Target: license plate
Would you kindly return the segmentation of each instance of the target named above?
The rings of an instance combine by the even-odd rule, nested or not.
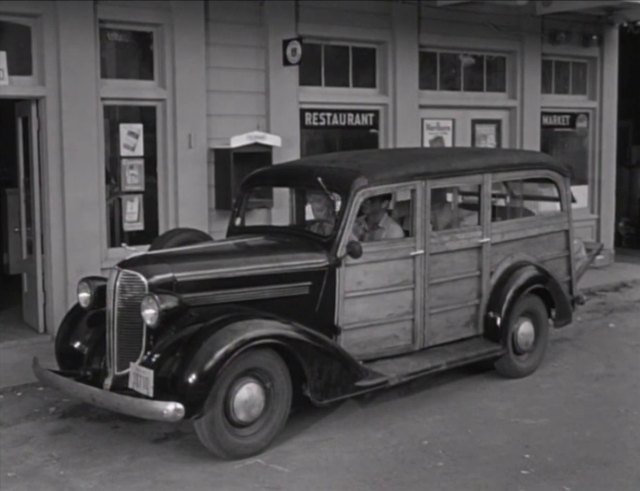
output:
[[[146,368],[134,363],[130,363],[130,367],[128,383],[129,388],[149,397],[153,397],[154,381],[154,374],[153,370]]]

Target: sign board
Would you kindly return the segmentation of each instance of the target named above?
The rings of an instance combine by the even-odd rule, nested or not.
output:
[[[250,132],[234,136],[230,138],[229,148],[235,148],[258,143],[264,145],[274,147],[280,147],[282,143],[281,137],[277,135],[267,133],[259,131]]]
[[[143,125],[139,123],[121,123],[119,126],[119,133],[120,141],[119,139],[120,156],[125,157],[134,156],[144,156]]]
[[[543,112],[541,115],[541,126],[543,129],[564,130],[586,130],[589,126],[589,113],[563,112]]]
[[[145,191],[145,183],[144,158],[123,158],[121,161],[121,189],[123,192],[140,191]]]
[[[9,76],[7,60],[7,55],[6,51],[0,51],[0,86],[4,86],[9,85]]]
[[[121,196],[122,204],[122,226],[124,231],[139,231],[144,230],[144,221],[143,198],[143,194],[129,194]]]
[[[378,130],[378,111],[358,110],[311,109],[300,109],[300,123],[301,129],[363,129]]]
[[[302,41],[300,37],[283,40],[283,66],[292,66],[299,65],[302,59],[303,50]]]
[[[453,119],[422,119],[422,143],[423,147],[452,147],[454,144],[454,135],[455,123]]]

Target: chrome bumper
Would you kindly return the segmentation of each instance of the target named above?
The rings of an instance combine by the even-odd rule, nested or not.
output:
[[[129,396],[111,392],[87,385],[65,377],[50,370],[41,367],[37,358],[34,357],[32,366],[34,374],[41,383],[65,393],[84,402],[116,412],[145,419],[169,422],[174,422],[182,420],[185,414],[185,408],[181,403],[169,401],[159,401]]]

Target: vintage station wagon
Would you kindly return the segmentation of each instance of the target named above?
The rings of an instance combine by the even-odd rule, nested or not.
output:
[[[158,237],[149,250],[122,261],[108,278],[88,277],[78,283],[78,302],[61,322],[55,345],[59,371],[46,370],[34,359],[34,371],[41,381],[89,403],[127,414],[161,421],[192,419],[202,444],[222,458],[243,458],[266,449],[286,423],[294,393],[306,396],[315,404],[325,404],[464,364],[494,360],[497,371],[508,377],[525,377],[541,364],[551,327],[568,326],[575,306],[582,301],[575,284],[595,253],[577,259],[572,228],[569,170],[545,155],[532,151],[439,148],[356,151],[311,157],[259,170],[244,179],[224,240],[213,241],[206,233],[178,228]]]

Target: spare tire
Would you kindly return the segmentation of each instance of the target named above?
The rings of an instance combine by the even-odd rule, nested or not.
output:
[[[196,244],[209,241],[213,241],[213,238],[208,234],[200,230],[191,228],[176,228],[165,232],[153,240],[149,248],[149,251],[159,250],[190,245]]]

